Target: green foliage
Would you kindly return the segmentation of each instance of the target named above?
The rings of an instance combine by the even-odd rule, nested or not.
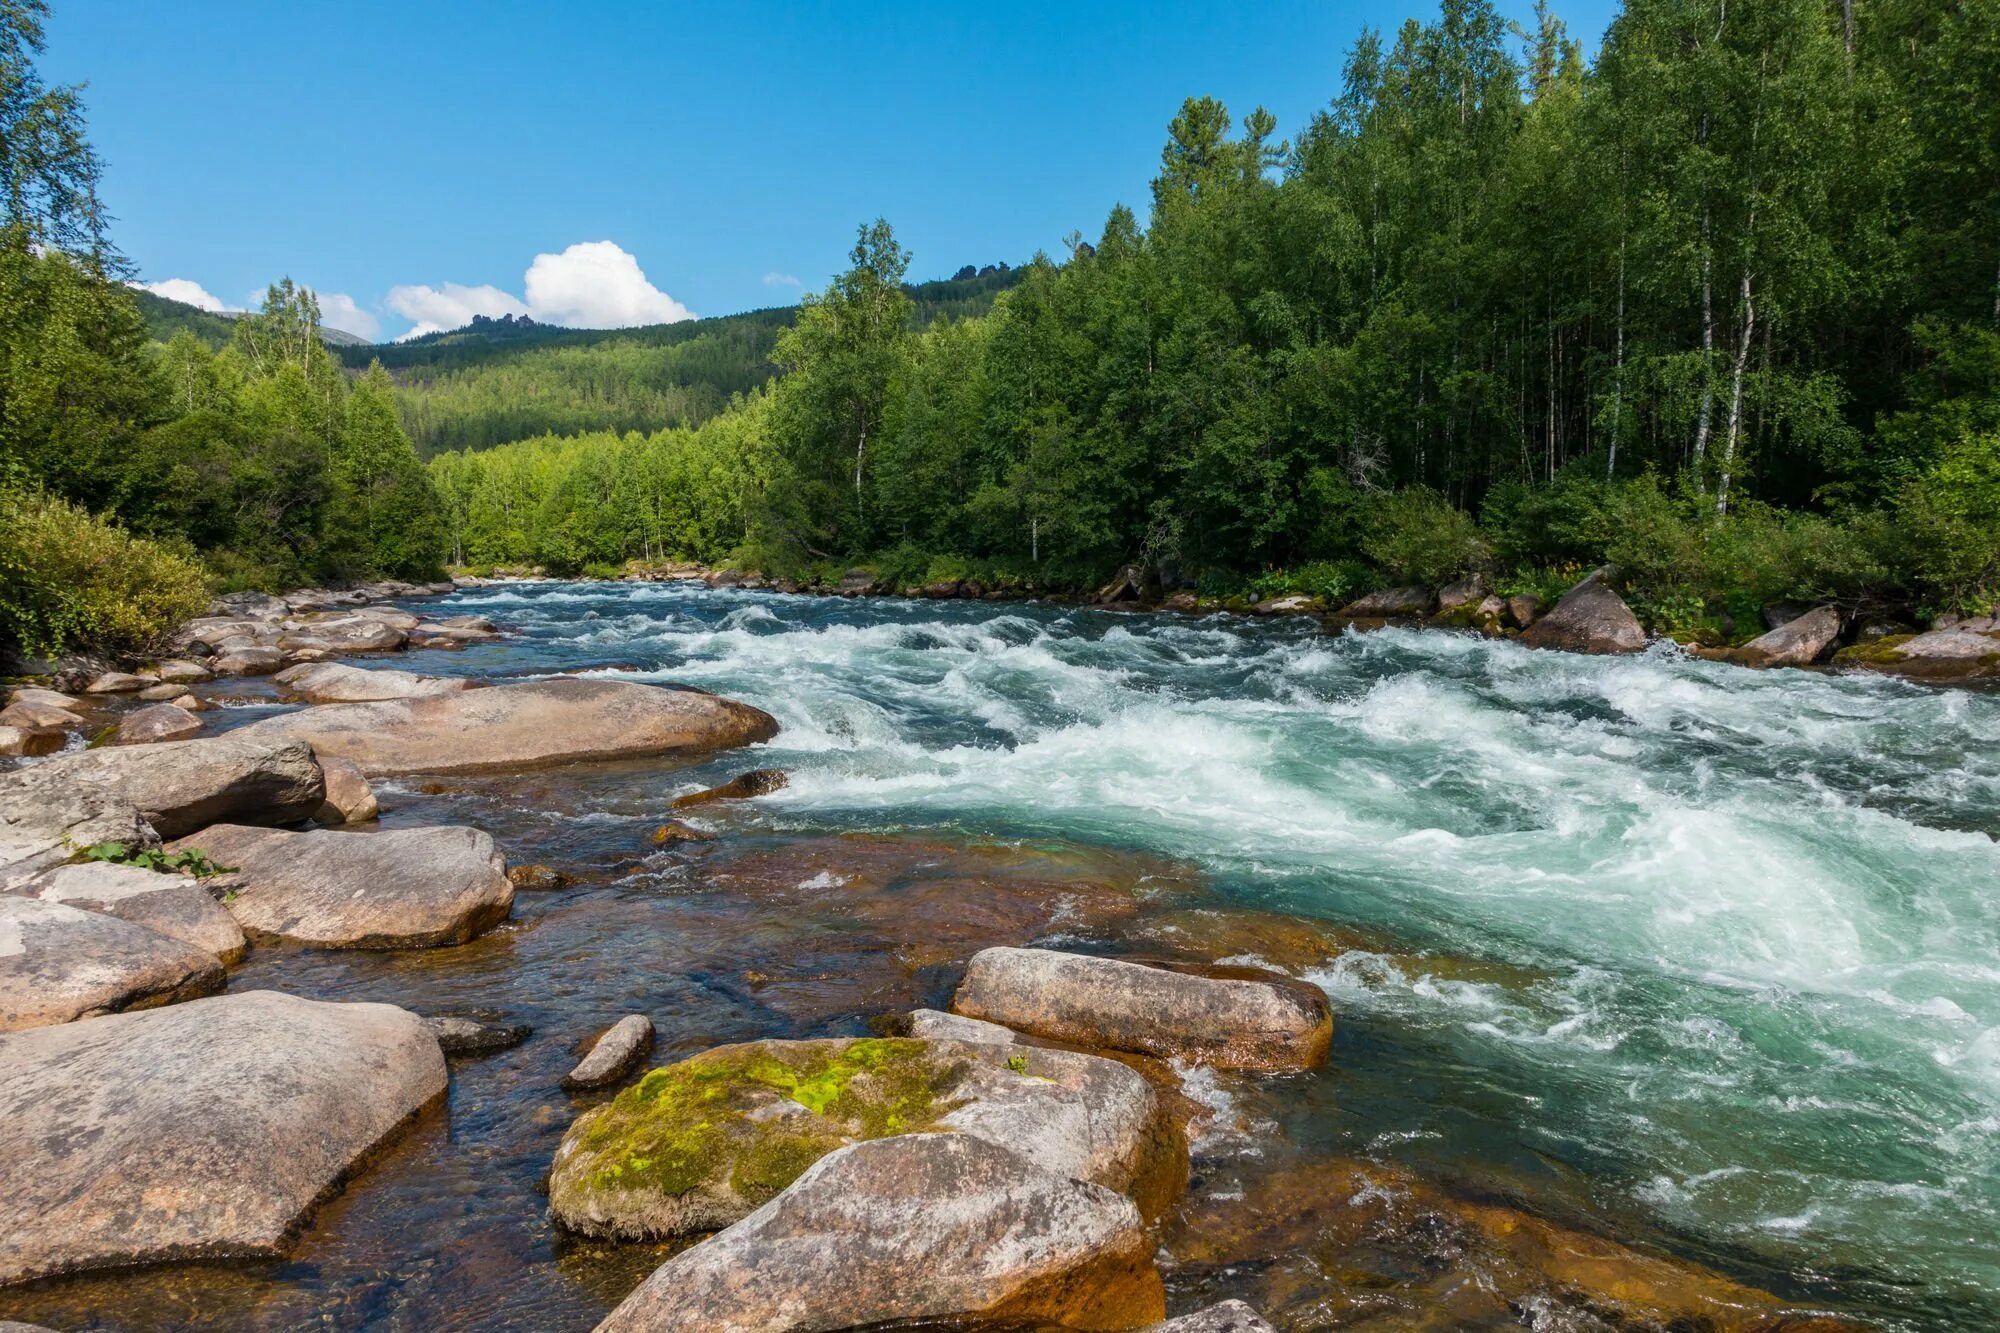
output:
[[[1490,552],[1473,519],[1434,491],[1418,486],[1391,493],[1367,497],[1363,507],[1361,550],[1390,577],[1436,586],[1483,563]]]
[[[197,849],[189,848],[169,853],[161,849],[135,847],[119,842],[104,842],[82,848],[84,860],[131,866],[160,873],[185,873],[201,880],[235,872],[236,868],[215,865],[207,854]]]
[[[154,543],[142,540],[70,503],[48,494],[0,488],[0,637],[33,654],[54,654],[79,645],[138,655],[158,647],[181,621],[200,612],[209,597],[203,571],[194,561]]]

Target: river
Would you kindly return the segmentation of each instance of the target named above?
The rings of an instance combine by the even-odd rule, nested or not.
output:
[[[652,1014],[663,1059],[749,1036],[862,1032],[879,1005],[945,1002],[952,973],[915,957],[878,985],[880,913],[859,933],[814,902],[858,874],[869,892],[916,877],[935,847],[986,844],[982,874],[1004,878],[1038,855],[1064,875],[1167,898],[1199,879],[1203,900],[1327,924],[1351,947],[1302,969],[1333,998],[1337,1044],[1326,1072],[1204,1095],[1239,1101],[1239,1157],[1282,1139],[1290,1151],[1387,1163],[1892,1329],[2000,1326],[2000,695],[1859,675],[1740,670],[1657,650],[1629,660],[1569,656],[1432,631],[1329,634],[1310,621],[1151,616],[1033,605],[826,599],[676,585],[518,584],[462,591],[443,605],[494,617],[511,636],[461,653],[410,653],[399,667],[501,678],[573,670],[702,686],[768,709],[784,728],[771,744],[686,767],[626,762],[436,784],[382,783],[388,823],[467,822],[489,829],[515,861],[545,861],[577,874],[568,890],[519,895],[513,925],[467,947],[400,955],[255,950],[230,986],[393,1001],[426,1012],[486,1010],[535,1024],[536,1036],[515,1052],[455,1063],[449,1117],[433,1117],[325,1209],[290,1261],[80,1278],[0,1294],[0,1313],[74,1328],[586,1328],[666,1251],[570,1242],[550,1231],[537,1183],[577,1107],[555,1087],[581,1039],[624,1011]],[[670,797],[753,766],[788,770],[786,790],[698,813],[716,843],[658,849],[649,841]],[[1258,1294],[1228,1272],[1169,1269],[1170,1294]],[[1093,921],[1059,916],[1041,937],[1091,943]],[[1196,1190],[1227,1176],[1219,1140],[1196,1163]],[[751,890],[803,867],[777,898]],[[253,697],[228,712],[237,721],[267,710]]]

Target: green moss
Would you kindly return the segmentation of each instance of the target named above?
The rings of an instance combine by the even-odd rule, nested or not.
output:
[[[1916,636],[1912,634],[1886,635],[1869,643],[1857,644],[1840,650],[1833,659],[1834,665],[1863,665],[1876,664],[1895,665],[1903,660],[1901,653],[1897,650]]]
[[[957,1063],[936,1058],[925,1042],[908,1039],[859,1039],[804,1043],[760,1043],[720,1048],[651,1072],[584,1123],[581,1148],[594,1160],[589,1184],[600,1191],[646,1190],[679,1196],[725,1180],[736,1193],[758,1203],[780,1191],[820,1157],[847,1143],[927,1127],[952,1108],[943,1096],[958,1076]]]

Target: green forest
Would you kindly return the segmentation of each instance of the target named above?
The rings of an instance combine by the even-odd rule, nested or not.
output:
[[[1393,582],[1438,582],[1470,570],[1541,588],[1607,562],[1654,631],[1715,640],[1750,630],[1761,602],[1812,597],[1917,616],[1991,607],[2000,590],[2000,0],[1627,0],[1592,59],[1547,9],[1531,31],[1512,29],[1486,0],[1445,0],[1435,18],[1356,39],[1321,111],[1285,138],[1271,115],[1193,97],[1173,116],[1145,212],[1115,207],[1100,229],[1006,274],[961,272],[962,293],[924,305],[906,283],[910,258],[883,220],[860,227],[849,269],[798,309],[615,336],[489,327],[383,349],[323,348],[308,297],[282,287],[213,354],[192,330],[149,344],[106,235],[76,93],[33,80],[34,4],[0,41],[7,62],[5,254],[0,260],[0,443],[9,503],[96,525],[237,587],[462,565],[601,572],[630,559],[689,558],[811,579],[862,564],[905,583],[975,574],[999,586],[1073,591],[1131,561],[1211,589],[1305,590],[1335,601]],[[8,537],[4,616],[46,641],[62,616],[35,609],[34,552]]]

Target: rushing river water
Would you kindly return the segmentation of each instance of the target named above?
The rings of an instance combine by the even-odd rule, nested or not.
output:
[[[519,896],[515,924],[465,948],[402,955],[255,950],[230,987],[397,1001],[424,1012],[489,1010],[534,1023],[537,1036],[516,1052],[455,1064],[451,1104],[325,1208],[290,1261],[69,1280],[0,1295],[0,1312],[66,1328],[587,1328],[663,1251],[575,1244],[552,1233],[536,1183],[578,1105],[555,1089],[580,1040],[624,1011],[651,1013],[664,1059],[749,1036],[858,1032],[880,1006],[947,1000],[952,972],[909,961],[907,990],[875,984],[874,939],[813,903],[849,877],[833,832],[1005,841],[1076,867],[1092,848],[1146,854],[1140,886],[1197,876],[1213,900],[1338,926],[1360,944],[1306,973],[1333,997],[1338,1039],[1329,1070],[1248,1090],[1262,1134],[1306,1151],[1386,1162],[1434,1180],[1469,1182],[1564,1223],[1701,1263],[1790,1299],[1901,1329],[2000,1327],[2000,696],[1856,675],[1745,671],[1659,652],[1613,661],[1437,633],[1328,634],[1311,622],[1153,617],[1035,606],[806,598],[673,586],[501,585],[451,597],[450,610],[490,614],[514,635],[460,654],[416,653],[397,666],[498,677],[578,670],[700,685],[762,706],[783,723],[776,741],[687,768],[631,762],[383,789],[390,823],[469,822],[491,830],[511,856],[583,872],[569,890]],[[721,839],[691,851],[648,844],[671,796],[752,766],[788,769],[792,785],[771,797],[700,812]],[[854,843],[863,878],[910,878],[909,853]],[[1169,1271],[1170,1293],[1229,1293],[1229,1275]],[[793,866],[825,865],[773,897],[751,891]]]

